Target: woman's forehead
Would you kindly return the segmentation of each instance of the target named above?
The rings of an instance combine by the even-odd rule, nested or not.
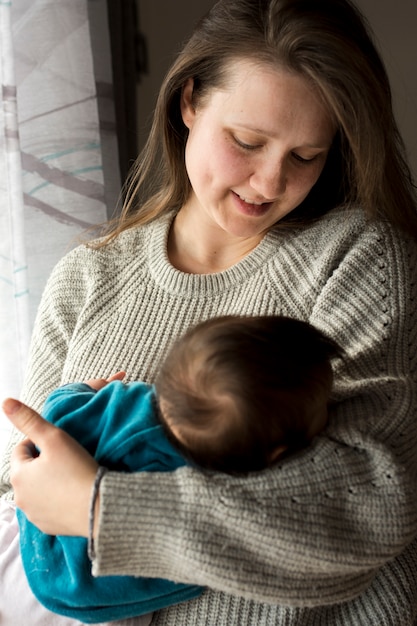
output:
[[[241,127],[258,134],[274,137],[282,132],[283,127],[297,128],[301,135],[306,134],[305,142],[314,148],[321,149],[328,148],[334,134],[334,127],[332,117],[309,81],[302,76],[278,66],[274,67],[269,64],[251,60],[242,59],[228,65],[224,87],[213,91],[205,104],[214,108],[228,123]]]

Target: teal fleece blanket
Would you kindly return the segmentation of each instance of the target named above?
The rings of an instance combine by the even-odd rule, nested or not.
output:
[[[89,623],[111,621],[140,615],[197,597],[204,591],[202,587],[175,583],[168,580],[127,576],[115,576],[93,577],[87,551],[87,539],[75,537],[51,536],[43,533],[28,520],[19,508],[17,512],[20,529],[20,541],[23,564],[30,587],[40,602],[51,611]],[[56,390],[46,400],[43,416],[48,420],[66,431],[84,446],[100,464],[112,470],[129,472],[142,471],[171,471],[187,463],[173,447],[155,418],[153,386],[138,382],[126,384],[116,380],[97,392],[86,384],[78,383],[67,385]]]

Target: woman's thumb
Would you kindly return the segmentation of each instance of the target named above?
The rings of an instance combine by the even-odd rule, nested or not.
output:
[[[12,398],[8,398],[3,401],[2,407],[4,412],[8,418],[17,429],[36,444],[40,444],[40,440],[44,432],[48,429],[54,428],[54,426],[50,424],[45,420],[35,411],[18,400]]]

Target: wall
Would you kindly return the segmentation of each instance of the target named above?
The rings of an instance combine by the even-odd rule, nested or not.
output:
[[[382,53],[391,82],[394,100],[394,108],[399,126],[405,142],[415,178],[417,181],[417,72],[416,68],[417,58],[417,40],[416,36],[417,18],[417,0],[400,0],[396,2],[389,0],[357,0],[358,5],[369,20],[376,36],[378,48]]]
[[[376,35],[378,47],[382,53],[392,83],[396,116],[406,144],[414,174],[417,180],[417,75],[416,71],[417,51],[417,40],[415,33],[417,22],[417,0],[401,0],[397,3],[390,0],[357,0],[358,5],[369,20]],[[143,145],[157,92],[163,76],[182,40],[187,36],[196,20],[212,5],[212,0],[137,0],[139,12],[141,28],[147,38],[149,58],[149,75],[144,77],[138,87],[139,129],[139,146]]]
[[[160,85],[167,70],[180,47],[182,41],[188,37],[198,19],[213,6],[213,0],[137,0],[139,27],[145,37],[148,51],[148,75],[143,75],[137,89],[139,122],[138,127],[138,145],[140,150],[147,136],[150,120]]]

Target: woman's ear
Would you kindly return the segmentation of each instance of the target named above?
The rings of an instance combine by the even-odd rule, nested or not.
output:
[[[196,113],[193,101],[193,97],[194,81],[192,78],[189,78],[184,85],[182,89],[180,105],[182,118],[185,125],[189,130],[192,127]]]

